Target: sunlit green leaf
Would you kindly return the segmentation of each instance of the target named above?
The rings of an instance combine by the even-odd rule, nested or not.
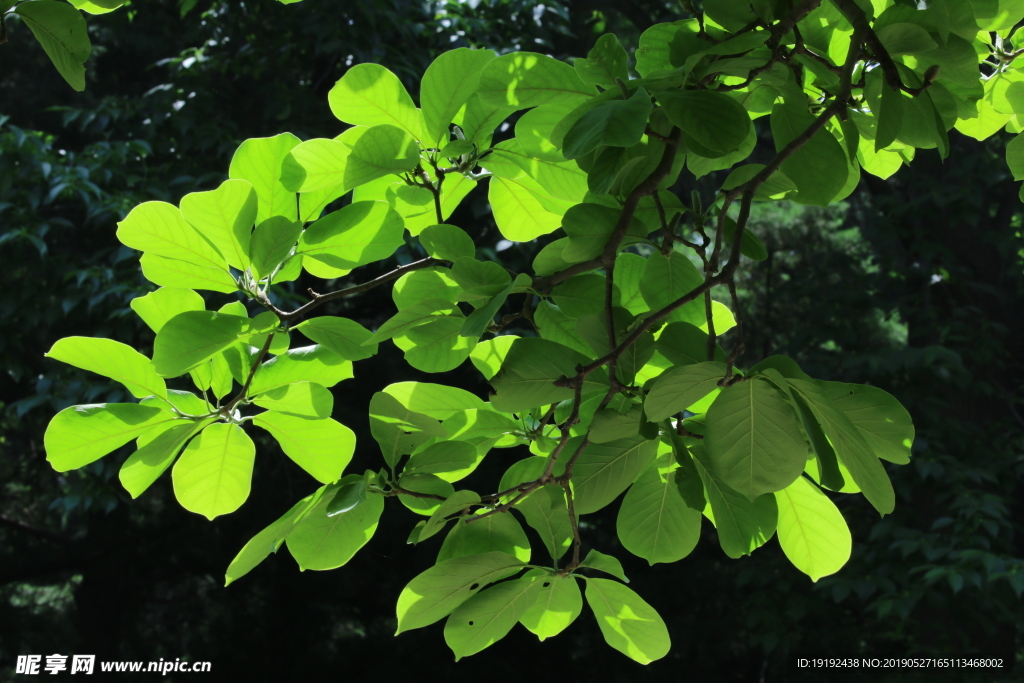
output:
[[[663,657],[668,653],[671,643],[667,627],[658,613],[636,593],[624,585],[607,579],[592,578],[587,581],[586,597],[606,641],[610,646],[641,664],[647,664]]]
[[[195,192],[185,195],[180,202],[180,211],[185,220],[214,245],[231,266],[243,270],[249,266],[249,248],[252,231],[257,219],[258,203],[256,191],[250,182],[241,179],[225,180],[216,190],[205,192]]]
[[[34,0],[18,4],[14,10],[28,26],[58,71],[75,91],[85,90],[85,69],[83,64],[89,56],[91,49],[85,20],[77,9],[67,4],[45,0]]]
[[[536,577],[525,577],[501,583],[478,593],[456,607],[446,622],[444,631],[445,641],[455,654],[456,661],[481,651],[504,637],[534,603],[543,581]]]
[[[616,525],[618,537],[625,548],[635,555],[647,559],[650,564],[678,561],[692,552],[700,537],[701,513],[686,505],[675,484],[675,472],[669,472],[664,479],[655,464],[645,470],[627,492],[619,511]]]
[[[141,399],[151,395],[167,397],[165,382],[158,376],[153,364],[150,360],[131,347],[114,340],[85,337],[67,337],[56,342],[46,356],[73,366],[111,378],[123,384],[135,396]]]
[[[365,63],[355,65],[348,69],[342,78],[336,82],[328,94],[328,100],[332,113],[341,121],[357,126],[374,126],[384,123],[405,130],[415,141],[422,138],[422,118],[401,81],[389,69],[377,64]]]
[[[331,419],[311,419],[276,411],[268,411],[254,416],[253,423],[266,430],[277,440],[285,454],[308,473],[322,483],[330,483],[340,478],[343,470],[351,459],[355,448],[355,435],[349,428]]]
[[[313,508],[308,511],[288,534],[285,541],[290,552],[302,570],[330,570],[344,565],[368,542],[375,532],[384,506],[383,497],[378,495],[368,495],[363,503],[344,513],[328,516],[327,509],[334,496],[324,495]]]
[[[255,445],[238,425],[219,423],[208,426],[188,444],[172,471],[175,496],[180,504],[189,511],[204,515],[211,520],[220,515],[235,512],[249,496],[255,456]]]
[[[424,72],[420,89],[420,95],[425,125],[426,142],[431,144],[447,140],[448,127],[463,106],[476,91],[479,85],[481,71],[495,56],[494,51],[463,48],[458,48],[440,54]]]
[[[568,64],[541,54],[529,52],[514,52],[497,58],[489,62],[481,73],[478,94],[484,103],[501,106],[507,105],[520,109],[553,103],[581,95],[593,95],[597,92],[594,86],[585,84]]]
[[[485,553],[453,558],[437,564],[418,575],[404,588],[398,599],[397,608],[398,628],[395,634],[429,625],[450,614],[453,610],[486,585],[516,573],[526,565],[512,555],[500,552]]]
[[[47,459],[56,471],[62,472],[82,467],[102,457],[117,448],[140,436],[155,425],[175,420],[175,414],[156,408],[134,404],[109,403],[71,406],[61,411],[51,419],[44,435],[44,443]]]
[[[229,177],[233,179],[241,179],[249,182],[255,190],[258,200],[258,208],[255,222],[260,223],[272,216],[283,216],[290,220],[295,220],[297,208],[294,193],[286,189],[280,180],[283,161],[292,149],[300,143],[300,139],[290,133],[283,133],[272,137],[247,139],[237,148],[230,162]]]

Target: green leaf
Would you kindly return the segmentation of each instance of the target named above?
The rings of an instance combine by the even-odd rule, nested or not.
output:
[[[459,605],[447,619],[444,631],[445,641],[455,654],[456,661],[485,649],[505,636],[532,605],[537,598],[542,582],[538,577],[526,577],[502,583],[480,592]]]
[[[706,414],[706,432],[703,444],[716,476],[733,489],[745,495],[752,501],[762,494],[781,490],[793,482],[803,470],[810,449],[801,434],[794,409],[769,383],[754,379],[736,383],[722,390]]]
[[[431,474],[412,474],[401,478],[400,483],[403,490],[440,497],[446,499],[455,493],[454,488],[451,484]],[[400,493],[398,498],[403,505],[414,512],[429,517],[439,508],[441,503],[436,499],[422,497]],[[421,540],[420,535],[426,524],[426,520],[422,520],[416,527],[410,537],[409,543],[417,543]]]
[[[465,257],[475,257],[476,249],[472,238],[462,229],[451,225],[439,224],[430,226],[420,232],[419,237],[420,242],[429,256],[438,259],[452,261]]]
[[[606,579],[591,578],[587,581],[586,597],[606,641],[610,646],[641,664],[647,664],[663,657],[668,653],[671,643],[668,631],[663,620],[654,609],[632,590],[622,584]]]
[[[84,337],[67,337],[56,342],[46,356],[79,368],[116,380],[122,384],[137,398],[144,398],[151,395],[166,398],[167,394],[165,382],[158,375],[151,361],[131,347],[114,340]]]
[[[366,478],[358,475],[346,475],[342,480],[336,494],[330,500],[325,511],[327,516],[331,517],[348,512],[366,501]],[[372,476],[372,470],[367,472]]]
[[[470,353],[471,361],[476,369],[488,380],[492,379],[499,370],[514,342],[519,337],[515,335],[505,335],[478,343]]]
[[[1024,180],[1024,133],[1016,135],[1007,145],[1005,154],[1008,166],[1013,176],[1014,180]]]
[[[297,220],[297,207],[294,193],[286,189],[281,181],[282,163],[294,147],[300,143],[300,139],[290,133],[283,133],[272,137],[247,139],[239,146],[232,157],[229,168],[229,178],[247,180],[253,187],[259,200],[255,222],[260,223],[272,216],[283,216],[290,220]]]
[[[922,53],[929,52],[939,47],[926,30],[920,26],[907,22],[900,22],[883,26],[876,31],[877,37],[890,56],[894,57],[907,54]]]
[[[297,382],[270,390],[257,396],[253,401],[255,405],[267,409],[300,417],[313,418],[329,418],[333,409],[333,396],[327,389],[320,385],[312,382]]]
[[[228,271],[227,261],[212,243],[205,238],[183,218],[178,208],[165,202],[151,201],[138,205],[118,224],[117,237],[126,246],[154,255],[182,261],[201,267]]]
[[[384,201],[360,201],[348,205],[320,219],[307,228],[299,240],[297,253],[316,260],[334,268],[352,269],[364,264],[387,259],[404,243],[403,237],[404,231],[401,216]]]
[[[477,305],[498,294],[512,282],[509,274],[499,263],[492,261],[480,261],[473,258],[461,258],[454,263],[450,273],[452,278],[463,290],[457,299],[461,301],[468,301]]]
[[[301,223],[279,216],[272,216],[258,225],[252,234],[249,253],[253,274],[258,280],[267,277],[289,256],[302,231]]]
[[[486,585],[516,573],[527,565],[513,556],[499,551],[459,557],[439,563],[418,575],[405,587],[398,598],[397,609],[398,626],[396,635],[404,631],[427,626],[444,617]]]
[[[400,382],[386,387],[383,391],[397,400],[402,406],[411,411],[429,416],[438,420],[444,420],[464,410],[485,409],[486,405],[480,398],[463,389],[443,385],[421,382]]]
[[[466,490],[460,490],[452,493],[434,510],[420,531],[417,542],[424,541],[442,530],[453,515],[458,515],[460,519],[470,506],[480,503],[480,496],[474,492]]]
[[[849,176],[847,155],[842,146],[828,130],[822,129],[785,161],[780,168],[783,173],[795,183],[800,190],[793,200],[801,204],[826,206],[838,195],[845,185]],[[792,103],[777,103],[772,110],[770,122],[777,152],[781,150],[811,125],[814,119],[803,103]]]
[[[354,361],[368,358],[376,354],[377,350],[376,344],[363,344],[373,335],[361,325],[346,318],[331,316],[322,316],[308,319],[291,329],[300,329],[305,336],[346,360]]]
[[[504,289],[497,293],[468,316],[460,328],[459,334],[464,337],[479,338],[492,323],[494,318],[516,286],[516,282],[512,281]]]
[[[63,472],[82,467],[100,458],[141,435],[154,426],[175,420],[175,414],[156,408],[134,404],[122,404],[113,403],[70,406],[56,414],[51,420],[44,435],[44,446],[47,456],[47,460],[56,471]]]
[[[435,474],[444,481],[454,482],[467,476],[474,470],[480,460],[476,447],[472,444],[465,441],[439,441],[412,455],[402,470],[404,474],[419,473]]]
[[[385,460],[390,467],[394,467],[402,455],[408,454],[432,437],[445,438],[446,432],[434,418],[408,409],[395,397],[383,392],[376,392],[371,399],[369,407],[371,433],[378,442]]]
[[[697,35],[700,26],[695,18],[668,23],[658,23],[645,30],[641,35],[636,53],[636,70],[642,77],[647,77],[656,72],[682,66],[686,54],[706,50],[709,44]],[[678,58],[684,56],[683,62]]]
[[[589,440],[594,443],[606,443],[612,441],[634,437],[639,433],[642,415],[642,410],[639,405],[633,405],[628,413],[624,414],[612,409],[599,410],[595,413],[589,428]]]
[[[562,377],[570,377],[576,374],[576,366],[586,362],[586,358],[581,354],[554,342],[537,338],[521,338],[514,341],[499,371],[490,381],[496,392],[490,402],[501,412],[514,413],[572,398],[574,394],[572,388],[554,386],[553,382]]]
[[[180,212],[183,218],[216,247],[231,266],[243,270],[249,267],[249,252],[251,236],[258,212],[257,194],[251,183],[244,179],[225,180],[216,190],[205,192],[195,192],[185,195],[180,202]]]
[[[661,375],[647,394],[644,404],[644,409],[648,419],[653,422],[659,422],[689,407],[714,390],[724,375],[724,365],[718,361],[704,362],[672,368]]]
[[[498,106],[508,105],[518,110],[570,99],[580,95],[591,96],[597,93],[596,88],[583,82],[571,66],[554,58],[531,52],[513,52],[490,61],[482,71],[477,92],[483,103]]]
[[[249,318],[210,311],[186,311],[169,320],[159,331],[155,340],[153,364],[158,374],[164,377],[174,377],[183,374],[238,341],[252,336]]]
[[[574,622],[582,611],[583,601],[577,579],[572,576],[563,576],[556,574],[545,574],[537,579],[541,587],[534,602],[519,618],[520,623],[537,636],[541,641],[557,635]]]
[[[681,366],[705,362],[707,358],[707,346],[708,334],[694,325],[684,322],[674,322],[665,327],[661,332],[656,341],[657,350],[674,365]],[[716,346],[715,353],[715,359],[724,363],[726,359],[725,353],[720,347]]]
[[[640,436],[601,444],[591,444],[582,453],[575,464],[572,481],[574,485],[574,507],[577,514],[582,515],[594,512],[608,505],[634,481],[655,460],[658,441],[649,441]]]
[[[852,546],[852,539],[849,528],[838,508],[822,491],[802,475],[788,487],[774,494],[778,504],[778,534],[779,542],[788,559],[815,582],[822,577],[835,573],[843,567],[850,557]]]
[[[564,314],[559,307],[548,301],[542,300],[534,312],[534,321],[542,338],[552,341],[584,354],[590,354],[592,349],[576,331],[576,320]]]
[[[565,160],[560,147],[553,142],[552,138],[554,129],[559,123],[565,117],[582,102],[587,100],[582,96],[534,108],[524,113],[515,124],[515,138],[524,154],[529,159],[557,162],[564,162]]]
[[[249,496],[255,456],[255,445],[238,425],[219,423],[206,427],[195,439],[190,442],[174,466],[172,473],[175,495],[178,501],[185,509],[205,516],[211,520],[220,515],[235,512]]]
[[[679,467],[671,472],[674,476],[677,489],[684,502],[689,508],[698,512],[703,512],[707,507],[707,498],[705,494],[704,485],[693,459],[683,442],[682,438],[668,430],[667,437],[673,451],[673,456]]]
[[[703,277],[694,265],[683,254],[673,251],[666,257],[657,251],[649,257],[640,282],[641,293],[650,310],[657,311],[685,295],[703,283]]]
[[[310,419],[275,411],[268,411],[257,415],[253,419],[254,424],[268,431],[279,443],[283,452],[309,474],[322,483],[330,483],[338,480],[352,457],[355,447],[355,435],[349,428],[331,419]]]
[[[234,278],[227,270],[200,266],[186,261],[159,256],[149,253],[144,253],[140,261],[144,276],[153,283],[165,287],[191,289],[202,289],[227,293],[235,293],[239,288]]]
[[[704,483],[713,523],[716,527],[721,547],[728,556],[735,559],[748,554],[768,541],[775,532],[778,519],[778,509],[775,496],[771,494],[762,495],[753,502],[730,487],[714,474],[703,446],[696,445],[690,449],[694,456],[693,460]]]
[[[503,237],[513,242],[527,242],[554,231],[561,225],[561,214],[550,211],[542,202],[542,197],[545,193],[542,187],[534,180],[524,173],[521,177],[509,178],[494,176],[489,180],[488,197],[494,219]]]
[[[566,159],[574,159],[584,156],[602,145],[617,147],[629,147],[639,143],[644,134],[652,107],[651,99],[646,90],[638,88],[628,100],[614,100],[603,102],[588,111],[576,121],[566,134],[563,141],[563,153]]]
[[[125,4],[125,0],[68,0],[75,8],[88,13],[96,15],[108,13],[116,9]],[[13,4],[17,0],[13,0],[8,4]]]
[[[180,451],[193,436],[215,421],[213,417],[197,422],[188,422],[173,426],[143,445],[141,437],[138,450],[129,457],[119,470],[119,480],[132,497],[136,498],[151,486],[174,461]]]
[[[450,270],[442,267],[427,268],[406,273],[397,280],[392,289],[392,298],[400,311],[428,299],[441,299],[451,303],[455,303],[462,290],[450,276]]]
[[[370,128],[360,127],[350,128],[335,139],[312,139],[295,146],[284,159],[281,168],[281,184],[291,192],[308,192],[334,187],[341,193],[376,179],[414,169],[419,162],[419,153],[413,138],[405,131],[390,125],[377,125]]]
[[[426,299],[398,312],[384,323],[377,330],[363,345],[375,344],[399,335],[405,334],[412,329],[454,314],[458,309],[453,303],[440,299]]]
[[[365,63],[352,66],[328,93],[328,100],[332,113],[341,121],[356,126],[374,126],[385,124],[404,130],[414,141],[422,138],[422,118],[401,81],[389,69],[377,64]]]
[[[144,296],[132,299],[130,303],[131,307],[154,332],[159,332],[166,322],[180,313],[187,311],[204,311],[205,305],[202,297],[192,290],[179,288],[163,287]]]
[[[788,197],[790,193],[797,191],[797,186],[780,171],[776,170],[769,177],[755,192],[753,199],[757,201],[765,201],[783,199]],[[722,186],[722,190],[731,190],[744,184],[753,178],[766,167],[762,164],[747,164],[736,168],[729,174]],[[743,243],[743,253],[754,260],[764,260],[767,255],[763,245],[756,241],[756,247],[752,244],[748,245],[748,233],[755,240],[752,234],[748,230],[744,232]],[[735,229],[735,221],[731,225],[727,222],[726,227],[729,236],[727,242],[731,244],[731,236]],[[756,253],[765,254],[759,257],[754,255]]]
[[[306,513],[287,536],[285,541],[289,551],[302,570],[331,570],[346,564],[374,535],[384,505],[383,496],[371,495],[361,504],[343,513],[328,516],[327,509],[334,496],[323,495],[313,509]]]
[[[319,344],[290,350],[266,362],[258,369],[250,387],[249,395],[254,396],[291,383],[305,381],[313,381],[325,387],[331,387],[339,382],[352,377],[352,363]]]
[[[607,555],[596,550],[591,550],[579,567],[601,571],[617,578],[626,583],[629,583],[619,560],[613,556]]]
[[[528,180],[536,181],[525,185],[526,189],[538,200],[545,210],[560,215],[573,205],[583,200],[587,192],[588,183],[586,174],[577,163],[563,160],[539,159],[529,157],[518,140],[507,140],[495,146],[492,152],[483,162],[486,167],[498,176],[524,183]],[[525,172],[528,178],[522,176],[520,172]]]
[[[881,81],[881,93],[879,110],[876,115],[877,121],[874,149],[876,153],[890,146],[897,138],[903,125],[904,105],[902,93],[892,89],[884,78]]]
[[[577,74],[583,82],[600,86],[607,89],[616,87],[616,79],[623,81],[629,81],[627,65],[628,58],[626,52],[615,35],[610,33],[601,36],[596,42],[594,46],[588,53],[586,58],[577,58],[574,63],[574,67]]]
[[[225,586],[247,574],[272,553],[276,553],[288,535],[312,508],[316,507],[329,487],[324,486],[309,496],[302,499],[277,520],[258,533],[240,550],[227,569],[225,576]]]
[[[816,383],[791,378],[788,383],[803,396],[835,451],[838,458],[847,468],[854,482],[862,491],[871,504],[883,515],[892,512],[895,506],[895,493],[884,467],[865,441],[862,433],[832,401]]]
[[[570,239],[562,253],[562,258],[571,263],[582,262],[601,255],[619,220],[620,210],[592,203],[583,203],[570,208],[562,218],[562,227]],[[621,246],[626,247],[638,240],[628,238],[644,238],[647,234],[646,226],[634,217],[631,220],[626,232],[626,237]]]
[[[543,486],[515,505],[515,509],[522,513],[528,525],[537,532],[553,560],[557,560],[564,555],[571,545],[573,537],[571,524],[566,505],[564,489],[560,486],[551,484]],[[543,469],[545,458],[536,458]],[[542,472],[537,472],[534,477],[538,476]]]
[[[463,48],[442,52],[427,68],[421,81],[420,94],[427,142],[432,144],[448,140],[448,127],[460,110],[477,90],[482,69],[495,57],[494,51]]]
[[[586,273],[579,275],[573,276],[554,288],[551,295],[554,302],[564,314],[572,318],[580,318],[584,316],[598,314],[605,310],[605,301],[606,276],[599,273]]]
[[[630,488],[621,505],[616,521],[617,534],[624,547],[632,553],[647,560],[652,565],[659,562],[675,562],[689,555],[696,546],[700,535],[701,513],[688,507],[677,489],[674,472],[670,472],[663,478],[656,463],[648,467]]]
[[[519,522],[510,513],[498,513],[477,520],[471,515],[460,518],[446,537],[436,560],[440,562],[453,558],[498,551],[515,556],[524,563],[529,562],[531,555],[529,542]]]
[[[896,398],[876,387],[836,382],[820,382],[821,386],[834,407],[841,411],[856,428],[869,447],[878,457],[897,464],[909,464],[915,432],[911,416]]]
[[[13,11],[20,16],[30,29],[58,71],[73,89],[79,92],[85,90],[85,69],[83,65],[91,52],[86,23],[80,12],[69,4],[47,0],[31,0],[17,5]]]
[[[727,95],[707,90],[690,90],[686,91],[662,91],[654,93],[670,121],[681,129],[683,140],[700,155],[707,158],[721,157],[739,148],[747,137],[752,127],[750,119],[744,107]]]
[[[741,239],[741,254],[756,261],[762,261],[768,259],[768,254],[767,250],[763,244],[751,231],[748,226],[743,232]],[[723,227],[723,234],[727,245],[731,246],[737,225],[731,217],[726,216]]]

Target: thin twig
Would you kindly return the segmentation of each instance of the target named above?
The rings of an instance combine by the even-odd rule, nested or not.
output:
[[[290,324],[301,318],[323,303],[367,291],[381,285],[399,278],[406,273],[440,264],[446,262],[441,260],[432,258],[426,258],[399,267],[367,282],[325,294],[318,294],[309,290],[312,300],[295,310],[290,312],[283,311],[274,306],[264,294],[258,300],[266,308],[276,314],[282,323]]]

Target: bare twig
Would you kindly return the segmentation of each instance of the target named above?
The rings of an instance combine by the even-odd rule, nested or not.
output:
[[[258,301],[266,308],[277,315],[283,323],[290,324],[303,317],[315,308],[324,303],[367,291],[381,285],[397,279],[406,273],[440,264],[446,262],[433,258],[427,258],[401,266],[365,283],[325,294],[318,294],[309,290],[312,300],[295,310],[290,312],[283,311],[274,306],[264,294]]]

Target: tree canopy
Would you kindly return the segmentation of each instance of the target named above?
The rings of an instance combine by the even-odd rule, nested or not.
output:
[[[235,512],[263,526],[222,569],[226,584],[244,585],[284,545],[301,569],[373,572],[359,551],[372,540],[380,553],[409,543],[429,564],[394,594],[398,634],[446,619],[442,636],[457,660],[489,648],[521,625],[539,639],[570,638],[585,603],[605,644],[644,665],[672,652],[664,585],[635,591],[638,564],[676,563],[710,542],[736,560],[777,538],[782,557],[813,581],[834,575],[833,600],[880,590],[841,578],[856,546],[890,532],[904,555],[944,556],[930,541],[862,517],[868,506],[884,517],[899,510],[898,464],[943,474],[920,463],[919,415],[873,381],[880,362],[892,370],[973,376],[939,338],[910,343],[921,322],[906,321],[903,356],[885,356],[894,326],[872,317],[889,284],[877,275],[882,258],[900,258],[898,249],[879,250],[868,264],[834,246],[829,216],[850,204],[877,227],[913,206],[900,179],[932,155],[954,169],[963,134],[983,142],[1004,129],[1018,135],[1014,30],[1024,12],[1007,7],[832,0],[828,2],[706,2],[683,19],[650,25],[628,52],[614,33],[602,33],[573,64],[539,52],[460,47],[440,53],[414,78],[370,61],[350,64],[319,106],[337,119],[326,137],[269,131],[238,144],[224,170],[182,180],[190,193],[145,192],[117,224],[117,268],[136,269],[155,286],[121,295],[150,332],[66,337],[48,346],[48,358],[116,381],[54,415],[42,439],[47,460],[56,472],[84,469],[106,481],[97,500],[125,511],[156,496],[211,520]],[[981,561],[989,578],[1021,594],[1020,561],[987,545],[988,559],[960,546],[945,551],[957,562]],[[287,457],[288,483],[272,507],[244,508],[269,454]],[[996,537],[1007,512],[992,500],[966,493],[964,519],[935,520],[932,528],[977,526]],[[1016,137],[987,174],[1008,184],[1024,178]],[[806,355],[815,326],[806,313],[835,303],[823,355]],[[876,618],[920,608],[883,579]],[[961,592],[967,572],[935,564],[918,571]],[[808,301],[806,268],[820,268],[814,287],[848,276],[831,295]],[[1002,233],[991,240],[1021,239],[1001,185]],[[856,566],[868,573],[893,571],[876,546]],[[57,0],[32,0],[12,9],[27,17]],[[81,74],[46,51],[73,88]],[[993,379],[982,393],[1002,391],[1014,416],[1015,397]],[[121,155],[151,153],[137,139],[120,146]],[[118,484],[138,503],[120,507],[111,489]],[[20,235],[42,251],[46,229]],[[35,143],[37,160],[47,150],[45,138],[16,131]],[[927,268],[928,287],[953,276]],[[767,227],[783,217],[800,235]],[[899,279],[922,266],[890,265]],[[22,414],[45,400],[42,396],[19,403]],[[1020,258],[1008,289],[1019,293]],[[855,282],[863,299],[844,307]],[[686,561],[717,564],[705,551]],[[998,341],[978,353],[1005,354]],[[37,161],[45,179],[54,165]]]

